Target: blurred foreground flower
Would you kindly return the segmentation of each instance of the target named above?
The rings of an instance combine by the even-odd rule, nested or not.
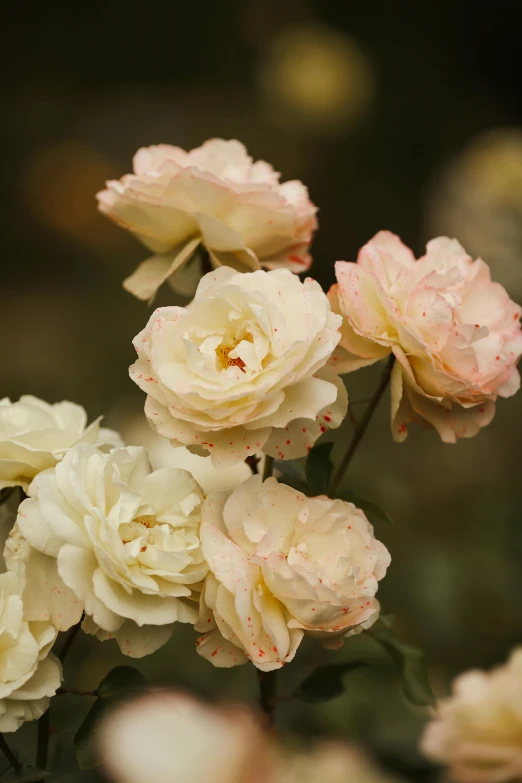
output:
[[[187,445],[198,454],[211,454],[214,465],[219,468],[231,467],[260,450],[279,459],[292,459],[306,455],[322,432],[339,426],[346,412],[347,400],[344,384],[330,367],[325,366],[339,340],[340,316],[333,314],[326,296],[318,284],[309,278],[303,283],[287,269],[239,274],[227,266],[203,276],[194,299],[187,307],[159,307],[133,341],[139,358],[130,368],[131,379],[147,394],[145,412],[152,426],[175,446]]]
[[[50,622],[28,622],[24,612],[24,603],[22,597],[24,590],[24,573],[18,574],[9,572],[0,575],[0,732],[12,732],[17,730],[23,722],[37,719],[48,709],[50,697],[54,695],[61,682],[61,665],[54,656],[48,654],[58,634]]]
[[[85,609],[84,630],[103,640],[115,637],[123,653],[137,658],[153,652],[169,639],[174,621],[195,622],[198,614],[199,591],[207,570],[199,539],[202,492],[188,471],[169,467],[152,472],[144,449],[135,447],[117,449],[106,455],[91,446],[81,444],[70,450],[56,469],[40,474],[29,487],[29,498],[21,504],[11,539],[13,552],[8,567],[15,557],[34,563],[33,550],[46,558],[45,580],[42,575],[44,566],[27,568],[28,591],[35,599],[33,619],[48,619],[50,615],[68,619],[68,626],[78,621]]]
[[[243,708],[230,706],[210,706],[184,694],[166,691],[153,693],[117,709],[102,723],[100,731],[99,754],[105,770],[116,783],[253,783],[344,783],[349,780],[353,783],[383,783],[386,779],[358,750],[336,743],[320,743],[311,752],[301,753],[282,748],[273,737],[262,730],[254,714]]]
[[[161,284],[179,272],[195,255],[199,245],[206,248],[212,267],[227,265],[243,271],[284,266],[298,273],[306,270],[312,263],[308,251],[316,225],[316,209],[309,199],[305,186],[299,180],[279,184],[279,174],[265,161],[254,162],[240,142],[211,139],[201,147],[188,151],[167,144],[140,149],[134,157],[134,174],[128,174],[118,181],[109,181],[106,189],[97,195],[100,210],[117,223],[133,232],[155,255],[142,263],[123,286],[141,299],[151,299]],[[199,255],[194,261],[198,266],[197,273],[186,271],[191,281],[202,273]],[[179,279],[185,293],[186,283],[182,272]]]
[[[522,648],[517,648],[512,653],[507,663],[488,672],[474,670],[464,673],[455,680],[452,695],[439,703],[438,714],[428,725],[421,743],[421,748],[428,757],[447,766],[450,779],[459,783],[505,783],[522,780]]]
[[[373,363],[393,353],[397,360],[392,371],[392,428],[395,440],[402,441],[407,437],[407,424],[415,421],[433,426],[444,442],[455,442],[458,437],[472,437],[494,417],[496,398],[513,396],[521,384],[516,365],[522,352],[521,307],[512,301],[502,286],[491,281],[489,267],[480,259],[473,261],[456,240],[441,237],[428,242],[426,255],[416,261],[411,251],[393,233],[382,231],[360,250],[357,263],[336,262],[337,283],[329,292],[332,309],[344,316],[341,342],[331,362],[338,372],[348,372]]]
[[[226,493],[214,493],[204,502],[201,531],[202,547],[210,569],[202,594],[201,615],[195,628],[206,632],[198,641],[198,652],[217,667],[230,667],[250,660],[262,671],[274,670],[292,660],[304,635],[309,635],[329,645],[339,646],[341,637],[370,626],[378,618],[379,604],[374,596],[390,562],[390,556],[385,546],[374,538],[373,529],[363,513],[352,504],[322,496],[311,498],[271,478],[263,483],[260,476],[254,476],[227,497]]]
[[[68,449],[79,442],[90,443],[106,450],[123,445],[117,432],[99,426],[100,418],[87,427],[87,414],[81,406],[67,401],[51,404],[30,395],[23,395],[17,403],[5,398],[0,400],[0,487],[19,486],[26,490],[32,479],[41,471],[52,467],[61,460]]]

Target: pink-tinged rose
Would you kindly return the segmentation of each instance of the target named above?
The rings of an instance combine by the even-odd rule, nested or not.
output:
[[[209,568],[201,599],[200,616],[195,629],[206,632],[197,642],[198,652],[217,667],[231,667],[251,660],[257,668],[266,671],[277,669],[292,660],[305,634],[329,646],[340,646],[343,637],[370,626],[378,618],[379,604],[375,597],[379,580],[383,578],[391,558],[385,546],[374,537],[373,529],[362,511],[350,503],[321,496],[310,498],[273,478],[262,481],[261,476],[253,476],[230,494],[219,492],[211,494],[203,504],[201,530],[202,549]]]
[[[516,366],[522,352],[521,307],[512,301],[502,286],[491,281],[489,267],[480,259],[473,261],[456,240],[440,237],[429,242],[424,256],[416,260],[411,251],[393,233],[382,231],[359,251],[357,263],[336,262],[337,284],[328,292],[332,309],[343,316],[342,338],[331,362],[337,372],[345,373],[373,363],[393,353],[396,359],[391,378],[393,435],[398,442],[406,439],[408,423],[418,422],[435,428],[444,442],[454,443],[458,437],[472,437],[494,417],[496,397],[509,397],[519,389],[520,379]]]
[[[212,267],[227,265],[242,271],[250,271],[264,267],[270,269],[285,267],[296,273],[306,272],[311,263],[309,248],[317,224],[315,207],[309,199],[306,187],[299,181],[278,182],[280,175],[265,161],[254,162],[240,142],[213,139],[188,152],[170,145],[160,145],[139,149],[134,158],[134,173],[125,175],[120,181],[107,181],[107,188],[98,194],[99,209],[119,225],[131,231],[154,253],[124,283],[125,288],[141,299],[151,299],[163,281],[175,279],[174,287],[184,294],[193,291],[202,272],[201,258],[196,251],[201,244],[206,250]]]
[[[154,312],[145,328],[133,341],[139,358],[130,368],[130,376],[147,395],[145,413],[152,426],[175,446],[186,446],[198,454],[211,454],[215,468],[228,468],[260,450],[279,459],[293,459],[306,455],[322,432],[339,426],[346,412],[347,396],[343,383],[327,363],[340,338],[341,317],[332,313],[327,297],[317,283],[309,278],[303,283],[287,269],[240,274],[228,267],[222,267],[202,277],[193,301],[186,307],[164,307]]]
[[[508,783],[522,780],[522,648],[517,648],[511,655],[507,663],[488,672],[477,670],[468,671],[454,681],[452,695],[439,703],[437,714],[428,725],[421,742],[421,748],[428,757],[448,767],[448,778],[457,783]]]

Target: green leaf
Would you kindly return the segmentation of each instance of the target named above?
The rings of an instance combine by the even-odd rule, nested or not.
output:
[[[309,492],[312,496],[316,495],[327,494],[329,489],[332,472],[334,467],[330,457],[333,446],[333,442],[326,442],[314,446],[309,453],[306,461],[305,470]]]
[[[287,485],[297,490],[306,494],[307,490],[307,483],[304,470],[304,460],[302,460],[303,465],[300,464],[301,460],[285,461],[279,460],[275,460],[274,467],[274,472],[280,475],[280,480]]]
[[[345,689],[342,677],[348,672],[365,665],[363,661],[355,661],[326,666],[318,668],[307,678],[301,683],[295,694],[296,697],[307,702],[314,703],[324,702],[342,695]]]
[[[425,663],[424,653],[418,648],[400,640],[390,628],[381,626],[377,629],[372,629],[366,632],[384,648],[396,663],[402,675],[402,686],[404,695],[410,703],[416,706],[426,706],[435,704],[435,698],[431,689]]]
[[[52,772],[34,767],[24,767],[23,769],[17,770],[10,769],[5,774],[0,777],[0,783],[34,783],[41,780],[52,778],[53,774]]]
[[[133,667],[127,666],[119,666],[111,670],[101,682],[96,691],[97,694],[111,701],[118,701],[144,688],[147,683],[142,673]]]
[[[97,765],[98,761],[96,753],[96,738],[100,723],[110,703],[106,699],[99,697],[90,709],[81,725],[74,736],[74,743],[76,756],[80,769],[84,770],[91,769]]]
[[[91,769],[97,765],[98,761],[96,750],[96,739],[100,723],[110,705],[118,703],[125,700],[144,688],[146,683],[145,679],[141,673],[132,667],[120,666],[111,670],[102,681],[95,692],[98,696],[75,735],[74,741],[76,756],[80,769],[84,770]]]
[[[384,522],[391,526],[395,526],[395,523],[389,514],[377,503],[361,496],[349,490],[344,492],[340,495],[341,499],[351,502],[363,511],[371,522],[374,523],[375,521]]]

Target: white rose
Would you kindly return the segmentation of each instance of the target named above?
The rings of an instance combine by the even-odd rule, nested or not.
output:
[[[12,402],[7,398],[0,400],[0,487],[21,486],[25,491],[32,479],[41,471],[54,466],[60,460],[68,449],[79,442],[91,443],[100,447],[112,448],[122,445],[119,435],[113,431],[99,426],[101,417],[88,426],[86,411],[80,406],[67,401],[50,404],[30,395],[23,395],[18,402]]]
[[[254,714],[241,707],[217,707],[208,705],[182,693],[165,691],[150,694],[125,704],[124,708],[118,708],[100,725],[100,759],[112,779],[119,783],[214,783],[280,783],[274,774],[277,768],[275,755],[268,738],[261,729]]]
[[[252,471],[246,462],[238,463],[225,470],[219,470],[214,467],[210,456],[204,457],[193,453],[184,447],[175,448],[163,437],[150,427],[146,418],[141,414],[120,428],[128,445],[140,445],[146,448],[153,470],[165,467],[182,468],[190,472],[202,489],[205,495],[218,490],[231,491],[252,475]],[[262,460],[259,464],[259,471],[262,472]]]
[[[460,675],[454,682],[452,695],[439,703],[436,717],[427,725],[420,747],[428,757],[447,766],[450,780],[460,783],[508,783],[522,779],[522,647],[513,651],[507,663],[488,672],[473,670]]]
[[[24,614],[23,594],[24,584],[22,576],[11,572],[0,574],[0,732],[12,732],[17,730],[23,722],[39,718],[48,708],[50,697],[54,695],[61,682],[61,667],[57,659],[48,653],[58,633],[49,622],[28,622]]]
[[[311,498],[271,478],[263,483],[260,476],[254,476],[231,494],[215,493],[208,497],[203,506],[201,532],[203,551],[210,568],[202,596],[201,615],[195,628],[206,632],[198,641],[198,652],[216,666],[227,667],[251,660],[258,668],[267,671],[279,668],[293,658],[304,634],[329,641],[354,631],[378,615],[379,604],[375,597],[379,581],[385,574],[391,558],[385,546],[374,538],[373,529],[363,512],[350,503],[321,496]]]
[[[32,609],[35,616],[39,609],[44,616],[52,613],[75,623],[74,614],[86,610],[84,629],[102,639],[115,638],[124,654],[139,657],[152,652],[168,640],[174,621],[195,622],[201,584],[207,570],[199,539],[200,512],[203,495],[193,477],[185,470],[165,468],[152,472],[144,449],[137,447],[121,448],[106,454],[92,446],[80,444],[69,451],[55,469],[39,474],[29,488],[29,497],[19,508],[17,528],[39,559],[40,567],[27,568],[28,589],[34,597]],[[56,563],[55,578],[44,576],[44,564],[48,573]],[[56,577],[63,581],[64,589],[53,590]],[[44,589],[49,580],[50,590]]]
[[[212,139],[199,148],[187,152],[177,147],[161,145],[140,149],[134,157],[134,174],[128,174],[119,181],[112,181],[97,195],[100,210],[117,223],[133,232],[155,255],[142,263],[124,285],[133,295],[149,300],[164,281],[176,275],[175,287],[186,293],[202,273],[200,260],[195,261],[196,269],[181,269],[193,257],[200,243],[207,249],[212,267],[227,265],[243,271],[284,266],[298,273],[306,271],[312,262],[308,250],[317,225],[316,208],[310,201],[306,187],[298,180],[279,184],[279,174],[265,161],[254,162],[240,142]]]
[[[186,308],[170,307],[156,309],[144,330],[133,340],[139,358],[130,368],[130,376],[147,394],[145,412],[153,427],[176,446],[185,445],[202,454],[211,453],[214,465],[219,468],[229,467],[262,449],[268,454],[283,459],[293,459],[305,455],[321,433],[340,424],[346,411],[347,397],[343,383],[331,368],[325,366],[339,340],[340,317],[331,312],[327,297],[315,281],[308,279],[303,283],[287,270],[239,274],[225,266],[202,278],[194,300]]]
[[[337,284],[328,292],[332,308],[344,316],[341,341],[331,363],[338,372],[349,372],[393,354],[396,358],[391,376],[392,428],[395,441],[406,439],[408,423],[415,422],[434,427],[444,442],[455,442],[458,437],[472,437],[493,419],[497,397],[509,397],[519,389],[520,379],[516,366],[522,352],[521,307],[513,302],[501,285],[492,282],[488,266],[480,259],[473,261],[456,240],[440,237],[429,242],[424,256],[416,260],[412,252],[393,234],[383,230],[361,249],[356,264],[340,261],[336,264]]]

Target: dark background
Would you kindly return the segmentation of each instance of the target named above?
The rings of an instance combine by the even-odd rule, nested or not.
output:
[[[355,259],[358,248],[382,227],[395,231],[420,255],[426,240],[441,233],[457,237],[472,255],[482,255],[513,299],[522,300],[522,2],[447,0],[358,3],[323,0],[258,0],[135,4],[107,2],[15,4],[3,20],[6,55],[1,133],[4,155],[2,185],[1,395],[35,394],[51,401],[67,398],[85,405],[91,418],[105,412],[108,422],[128,433],[142,415],[143,396],[128,379],[127,367],[133,358],[131,339],[147,321],[149,309],[122,290],[121,282],[148,253],[138,242],[97,214],[94,197],[106,179],[124,175],[138,146],[164,142],[190,148],[213,136],[241,139],[254,157],[268,160],[288,179],[303,179],[320,211],[320,228],[313,246],[313,273],[326,288],[333,282],[333,261]],[[522,397],[500,402],[495,421],[474,439],[444,446],[434,433],[413,429],[404,445],[392,444],[384,403],[351,469],[350,485],[379,501],[394,516],[396,527],[376,529],[392,553],[393,563],[379,593],[404,637],[426,649],[434,688],[443,694],[452,675],[471,666],[488,666],[503,659],[522,636],[522,501],[520,444]],[[375,651],[375,666],[349,677],[348,694],[321,707],[283,706],[282,724],[305,732],[331,732],[362,740],[386,763],[414,779],[430,779],[430,769],[414,751],[423,716],[404,705],[393,665]],[[222,673],[194,655],[192,630],[182,627],[164,650],[139,664],[154,682],[181,683],[204,692],[254,699],[255,677],[246,667]],[[118,657],[113,644],[84,639],[66,673],[77,687],[93,688]],[[64,770],[69,767],[72,705],[56,698],[52,721],[65,732],[56,744]],[[364,400],[379,374],[376,367],[346,378],[352,401]],[[354,642],[336,657],[358,657],[360,642]],[[159,304],[175,301],[168,289],[160,293]]]

